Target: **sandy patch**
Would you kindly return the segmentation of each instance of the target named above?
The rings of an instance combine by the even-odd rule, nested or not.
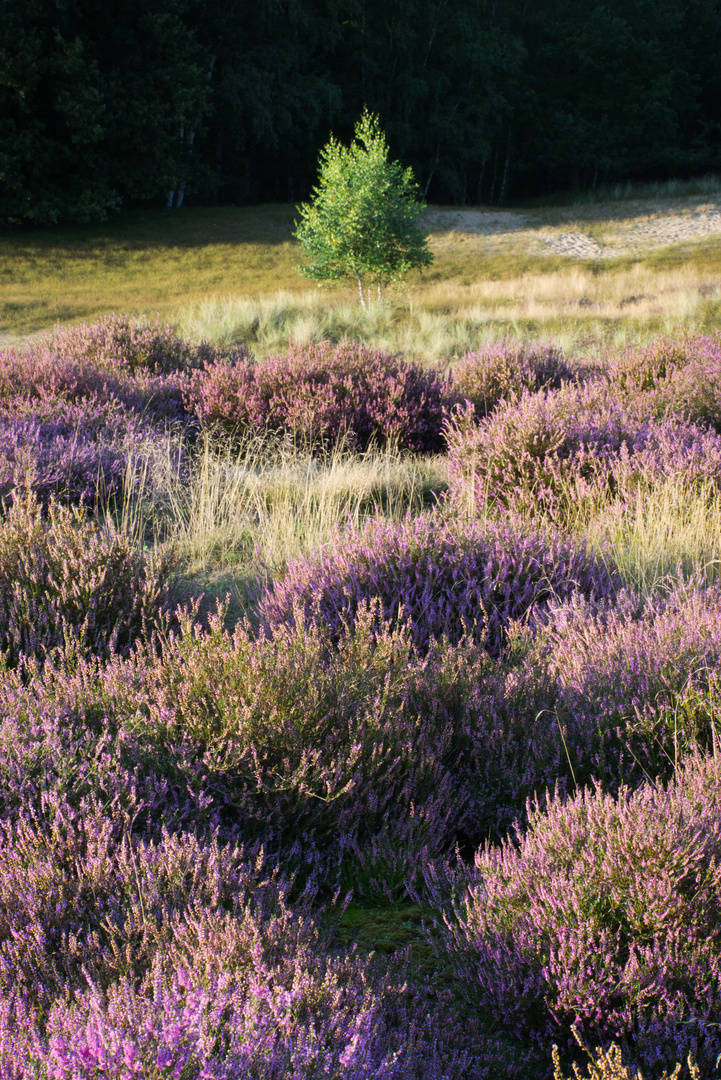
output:
[[[450,232],[486,235],[516,232],[527,228],[527,216],[521,212],[494,210],[439,208],[428,207],[423,216],[423,222],[430,232]]]
[[[541,255],[545,252],[580,260],[607,259],[682,244],[691,244],[721,236],[721,202],[698,198],[684,201],[671,200],[666,204],[614,204],[583,207],[548,208],[526,211],[428,207],[422,220],[440,246],[468,241],[485,241],[487,246],[519,248]]]

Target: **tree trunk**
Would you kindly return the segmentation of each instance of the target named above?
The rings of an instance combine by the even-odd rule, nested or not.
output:
[[[434,163],[427,180],[424,191],[424,199],[427,198],[428,193],[429,189],[434,173],[439,161],[440,147],[440,141],[437,146]]]
[[[509,130],[507,149],[503,172],[499,201],[499,205],[503,204],[505,200],[510,158],[511,142],[511,131]]]
[[[482,193],[485,169],[486,162],[484,158],[481,164],[477,188],[476,201],[476,205],[482,205]]]
[[[360,299],[362,307],[366,310],[366,301],[364,292],[362,279],[360,275],[357,274],[356,277],[357,277]]]
[[[493,205],[494,201],[497,175],[498,157],[498,151],[494,150],[493,171],[489,195],[489,205]]]

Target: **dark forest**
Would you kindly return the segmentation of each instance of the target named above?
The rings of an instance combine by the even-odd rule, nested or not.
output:
[[[318,153],[331,133],[347,142],[364,105],[379,116],[394,157],[410,165],[428,202],[500,205],[567,192],[584,192],[611,184],[698,175],[719,170],[721,155],[721,0],[229,0],[130,0],[107,6],[92,0],[0,0],[0,227],[101,219],[114,210],[141,205],[234,204],[304,200],[315,182]]]

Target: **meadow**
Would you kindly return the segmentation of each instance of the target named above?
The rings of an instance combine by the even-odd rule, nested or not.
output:
[[[493,256],[490,234],[435,234],[437,276],[361,315],[343,295],[293,291],[283,207],[239,214],[223,255],[205,248],[212,210],[187,215],[188,244],[166,286],[159,282],[161,219],[110,225],[93,289],[79,246],[101,243],[88,232],[2,238],[17,256],[0,371],[0,1079],[87,1080],[94,1077],[431,1080],[709,1078],[719,1074],[721,997],[721,337],[714,328],[716,240],[602,261],[554,259],[517,236]],[[247,241],[257,254],[255,299],[199,300],[212,280]],[[584,209],[539,210],[533,227],[567,231]],[[628,290],[655,290],[662,308],[620,303]],[[546,311],[502,313],[527,290]],[[637,212],[619,199],[602,205],[602,220]],[[48,316],[69,322],[48,332]]]

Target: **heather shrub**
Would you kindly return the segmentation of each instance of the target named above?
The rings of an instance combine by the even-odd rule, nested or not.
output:
[[[16,491],[31,489],[45,506],[53,498],[67,503],[94,508],[120,498],[125,486],[148,471],[154,472],[156,463],[162,463],[164,472],[168,465],[176,476],[183,476],[187,469],[187,453],[181,438],[155,432],[112,400],[84,399],[76,403],[48,399],[40,409],[24,401],[10,412],[0,410],[0,497],[7,505],[14,500]]]
[[[327,882],[336,877],[357,895],[397,903],[418,882],[423,862],[443,856],[457,844],[474,849],[486,836],[501,837],[522,814],[528,798],[556,782],[572,790],[572,775],[554,709],[554,685],[546,667],[539,667],[537,681],[516,674],[529,646],[522,633],[503,661],[467,639],[454,646],[432,643],[424,657],[414,655],[408,626],[379,632],[377,610],[360,611],[354,633],[344,632],[332,647],[328,628],[283,629],[272,639],[256,639],[242,626],[229,636],[214,618],[207,633],[200,632],[186,613],[179,634],[149,645],[138,644],[130,656],[100,665],[93,659],[57,656],[29,680],[8,672],[0,693],[0,807],[8,818],[40,804],[50,789],[75,805],[92,796],[126,809],[143,833],[154,836],[161,820],[170,828],[213,830],[245,842],[262,842],[268,854],[293,851],[296,864],[323,866]],[[574,767],[578,771],[577,743],[573,745]]]
[[[207,634],[199,631],[185,614],[180,635],[167,637],[160,657],[153,646],[138,649],[125,661],[115,661],[100,671],[92,663],[76,664],[73,673],[50,667],[40,686],[4,691],[22,729],[47,732],[40,737],[13,731],[21,746],[31,738],[56,745],[52,716],[61,710],[92,730],[94,716],[102,709],[106,732],[112,732],[125,773],[156,777],[168,805],[185,806],[190,798],[198,827],[223,827],[246,840],[261,840],[274,853],[301,844],[306,858],[337,866],[341,855],[383,831],[393,806],[401,817],[417,805],[413,857],[426,845],[435,850],[451,847],[459,824],[465,820],[467,797],[451,801],[455,739],[468,738],[450,726],[448,703],[435,699],[431,674],[410,666],[408,634],[400,631],[371,641],[370,631],[348,638],[338,652],[329,653],[326,633],[280,633],[275,640],[257,640],[242,626],[230,637],[215,617]],[[81,784],[96,784],[88,766]],[[427,706],[423,725],[417,722],[422,706]],[[138,821],[146,820],[148,810],[138,811]]]
[[[590,597],[610,596],[615,585],[612,576],[581,546],[561,534],[548,536],[524,528],[520,523],[459,522],[428,515],[407,518],[401,522],[371,521],[366,527],[337,533],[331,546],[317,559],[292,562],[283,580],[273,583],[259,602],[260,617],[269,632],[299,623],[325,625],[337,636],[344,625],[352,628],[361,605],[375,598],[380,601],[379,614],[384,623],[409,625],[413,647],[422,653],[433,639],[456,642],[469,633],[496,655],[502,651],[509,624],[523,620],[532,622],[550,598],[564,598],[576,591]]]
[[[645,601],[632,593],[622,593],[612,601],[588,602],[579,594],[560,604],[551,603],[543,624],[534,634],[514,628],[508,653],[496,667],[472,674],[467,683],[460,669],[456,676],[464,697],[463,724],[483,716],[464,752],[470,773],[494,791],[493,821],[485,824],[485,836],[503,836],[515,820],[524,821],[524,798],[532,792],[542,805],[545,788],[556,788],[559,795],[596,781],[609,791],[617,791],[622,783],[636,787],[649,777],[670,779],[679,761],[692,752],[715,752],[721,737],[721,687],[718,674],[721,651],[721,592],[694,584]],[[475,802],[474,822],[492,807]],[[497,769],[489,766],[482,755],[492,752]]]
[[[564,387],[556,391],[543,391],[501,403],[492,415],[478,422],[471,407],[456,413],[446,424],[445,435],[449,450],[449,498],[453,504],[473,512],[486,505],[501,510],[513,509],[533,517],[545,513],[557,521],[563,521],[572,507],[607,473],[609,459],[637,438],[643,422],[638,412],[617,401],[601,383],[595,382],[583,387]]]
[[[241,849],[198,840],[192,833],[169,834],[165,829],[154,841],[132,832],[130,809],[111,804],[110,813],[96,797],[85,797],[76,805],[52,791],[37,809],[22,809],[12,818],[0,822],[0,938],[3,960],[0,983],[3,994],[20,989],[26,999],[47,1006],[56,996],[72,997],[74,989],[88,982],[105,988],[124,974],[140,980],[160,950],[181,960],[184,952],[213,934],[225,937],[228,950],[223,961],[239,972],[250,963],[249,953],[260,947],[265,954],[278,949],[278,936],[288,938],[289,915],[281,899],[289,888],[253,867]],[[261,940],[256,926],[249,935],[238,919],[254,910],[262,912],[269,927]]]
[[[715,352],[718,347],[718,340],[705,336],[693,337],[683,333],[677,337],[661,336],[645,346],[625,350],[605,364],[607,374],[612,384],[622,392],[631,395],[639,391],[655,391],[661,389],[678,373],[705,353]]]
[[[555,799],[545,812],[531,810],[528,832],[497,847],[479,851],[474,870],[463,873],[455,885],[455,899],[438,877],[428,880],[444,912],[444,948],[468,997],[499,1024],[536,1044],[543,1055],[575,1024],[585,1042],[614,1040],[650,1076],[658,1076],[692,1052],[703,1074],[712,1075],[721,1045],[717,1020],[721,1006],[721,769],[717,760],[694,757],[681,766],[667,788],[648,782],[632,794],[623,789],[617,797],[586,789],[566,801]]]
[[[402,957],[387,971],[333,948],[333,913],[314,911],[312,884],[300,896],[288,878],[270,869],[260,853],[164,830],[154,842],[132,831],[133,815],[89,799],[76,808],[51,793],[38,813],[23,811],[16,820],[0,824],[0,1076],[57,1078],[151,1076],[206,1076],[309,1077],[369,1074],[400,1080],[409,1075],[432,1080],[449,1068],[461,1078],[469,1059],[462,1049],[463,1034],[452,1014],[441,1006],[437,1017],[445,1036],[440,1049],[435,1025],[428,1030],[423,992],[406,988],[407,963]]]
[[[698,336],[684,335],[675,338],[661,337],[643,349],[626,351],[608,365],[607,374],[611,385],[627,397],[645,392],[656,416],[661,417],[672,412],[682,417],[688,422],[712,427],[721,433],[721,337],[718,333],[713,336],[703,335]]]
[[[97,324],[84,324],[33,344],[21,352],[9,351],[0,353],[0,407],[7,418],[33,413],[40,419],[51,419],[56,405],[82,405],[92,401],[101,406],[115,402],[123,410],[143,419],[146,424],[163,427],[168,424],[187,421],[183,400],[183,393],[192,359],[162,362],[162,350],[155,355],[152,351],[153,334],[149,328],[136,328],[138,336],[151,336],[144,348],[133,348],[110,331],[123,325],[131,337],[132,325],[112,317]],[[204,360],[217,354],[204,349]],[[181,353],[191,348],[183,345]]]
[[[531,517],[545,515],[562,526],[577,522],[613,499],[630,498],[641,484],[652,484],[670,474],[679,474],[685,483],[694,484],[721,480],[721,437],[674,416],[656,421],[648,401],[641,396],[628,403],[613,398],[610,389],[598,381],[587,385],[524,396],[520,401],[503,402],[491,416],[477,423],[471,408],[456,413],[445,426],[449,450],[449,502],[458,509],[473,516],[485,507],[500,513],[510,510]]]
[[[491,413],[501,400],[520,397],[523,393],[556,388],[576,378],[577,372],[565,360],[561,346],[553,342],[531,342],[507,340],[502,343],[491,343],[468,353],[453,366],[449,402],[471,401],[476,418],[481,418]]]
[[[699,750],[716,752],[721,736],[721,697],[718,671],[721,660],[721,592],[718,587],[703,587],[697,584],[679,586],[667,596],[652,597],[642,604],[630,594],[621,604],[593,608],[573,599],[553,613],[543,647],[548,674],[557,687],[557,711],[568,732],[596,733],[596,750],[579,753],[580,760],[590,758],[592,776],[602,779],[613,776],[636,784],[645,776],[669,776],[682,757]]]
[[[104,992],[92,984],[72,1004],[57,1000],[48,1013],[44,1034],[31,1010],[11,998],[0,1003],[0,1070],[13,1080],[41,1076],[49,1080],[93,1080],[100,1075],[115,1080],[137,1075],[153,1080],[167,1076],[227,1080],[232,1077],[277,1080],[291,1076],[300,1080],[359,1080],[369,1076],[379,1080],[440,1080],[447,1077],[472,1080],[488,1073],[478,1069],[478,1048],[466,1049],[470,1040],[448,1008],[435,1003],[431,1024],[423,1009],[433,1005],[403,985],[403,965],[396,962],[390,975],[375,972],[368,962],[352,956],[320,956],[318,948],[297,950],[285,964],[273,966],[255,955],[251,977],[247,982],[221,970],[202,976],[193,964],[226,943],[216,935],[189,956],[188,963],[172,964],[159,955],[146,979],[139,986],[126,976]]]
[[[437,371],[424,371],[419,365],[346,340],[337,345],[327,342],[305,344],[291,343],[287,355],[256,364],[244,355],[207,364],[204,371],[193,374],[185,400],[204,426],[237,435],[250,430],[289,433],[303,443],[326,446],[344,438],[360,450],[372,443],[422,452],[440,450],[445,387]]]
[[[169,549],[148,555],[135,553],[128,538],[107,527],[97,527],[80,512],[51,501],[46,518],[36,497],[31,493],[15,500],[0,522],[0,652],[6,665],[15,666],[24,657],[45,658],[54,648],[72,644],[83,652],[100,656],[129,651],[135,640],[148,633],[171,602],[171,576],[177,561]]]
[[[88,362],[92,368],[102,371],[122,371],[133,375],[142,371],[157,375],[166,375],[201,367],[217,355],[217,348],[204,342],[199,345],[192,345],[178,336],[169,325],[163,326],[159,321],[149,324],[113,314],[93,322],[65,328],[57,327],[54,333],[43,343],[47,352],[71,363]]]
[[[183,403],[183,389],[187,380],[186,366],[191,365],[190,347],[174,341],[170,332],[135,325],[113,317],[98,324],[78,327],[41,341],[20,352],[0,352],[0,497],[8,501],[15,487],[32,487],[44,503],[52,496],[71,503],[90,506],[118,499],[128,481],[151,468],[161,456],[177,458],[175,466],[181,472],[186,466],[187,452],[182,440],[194,434]]]

